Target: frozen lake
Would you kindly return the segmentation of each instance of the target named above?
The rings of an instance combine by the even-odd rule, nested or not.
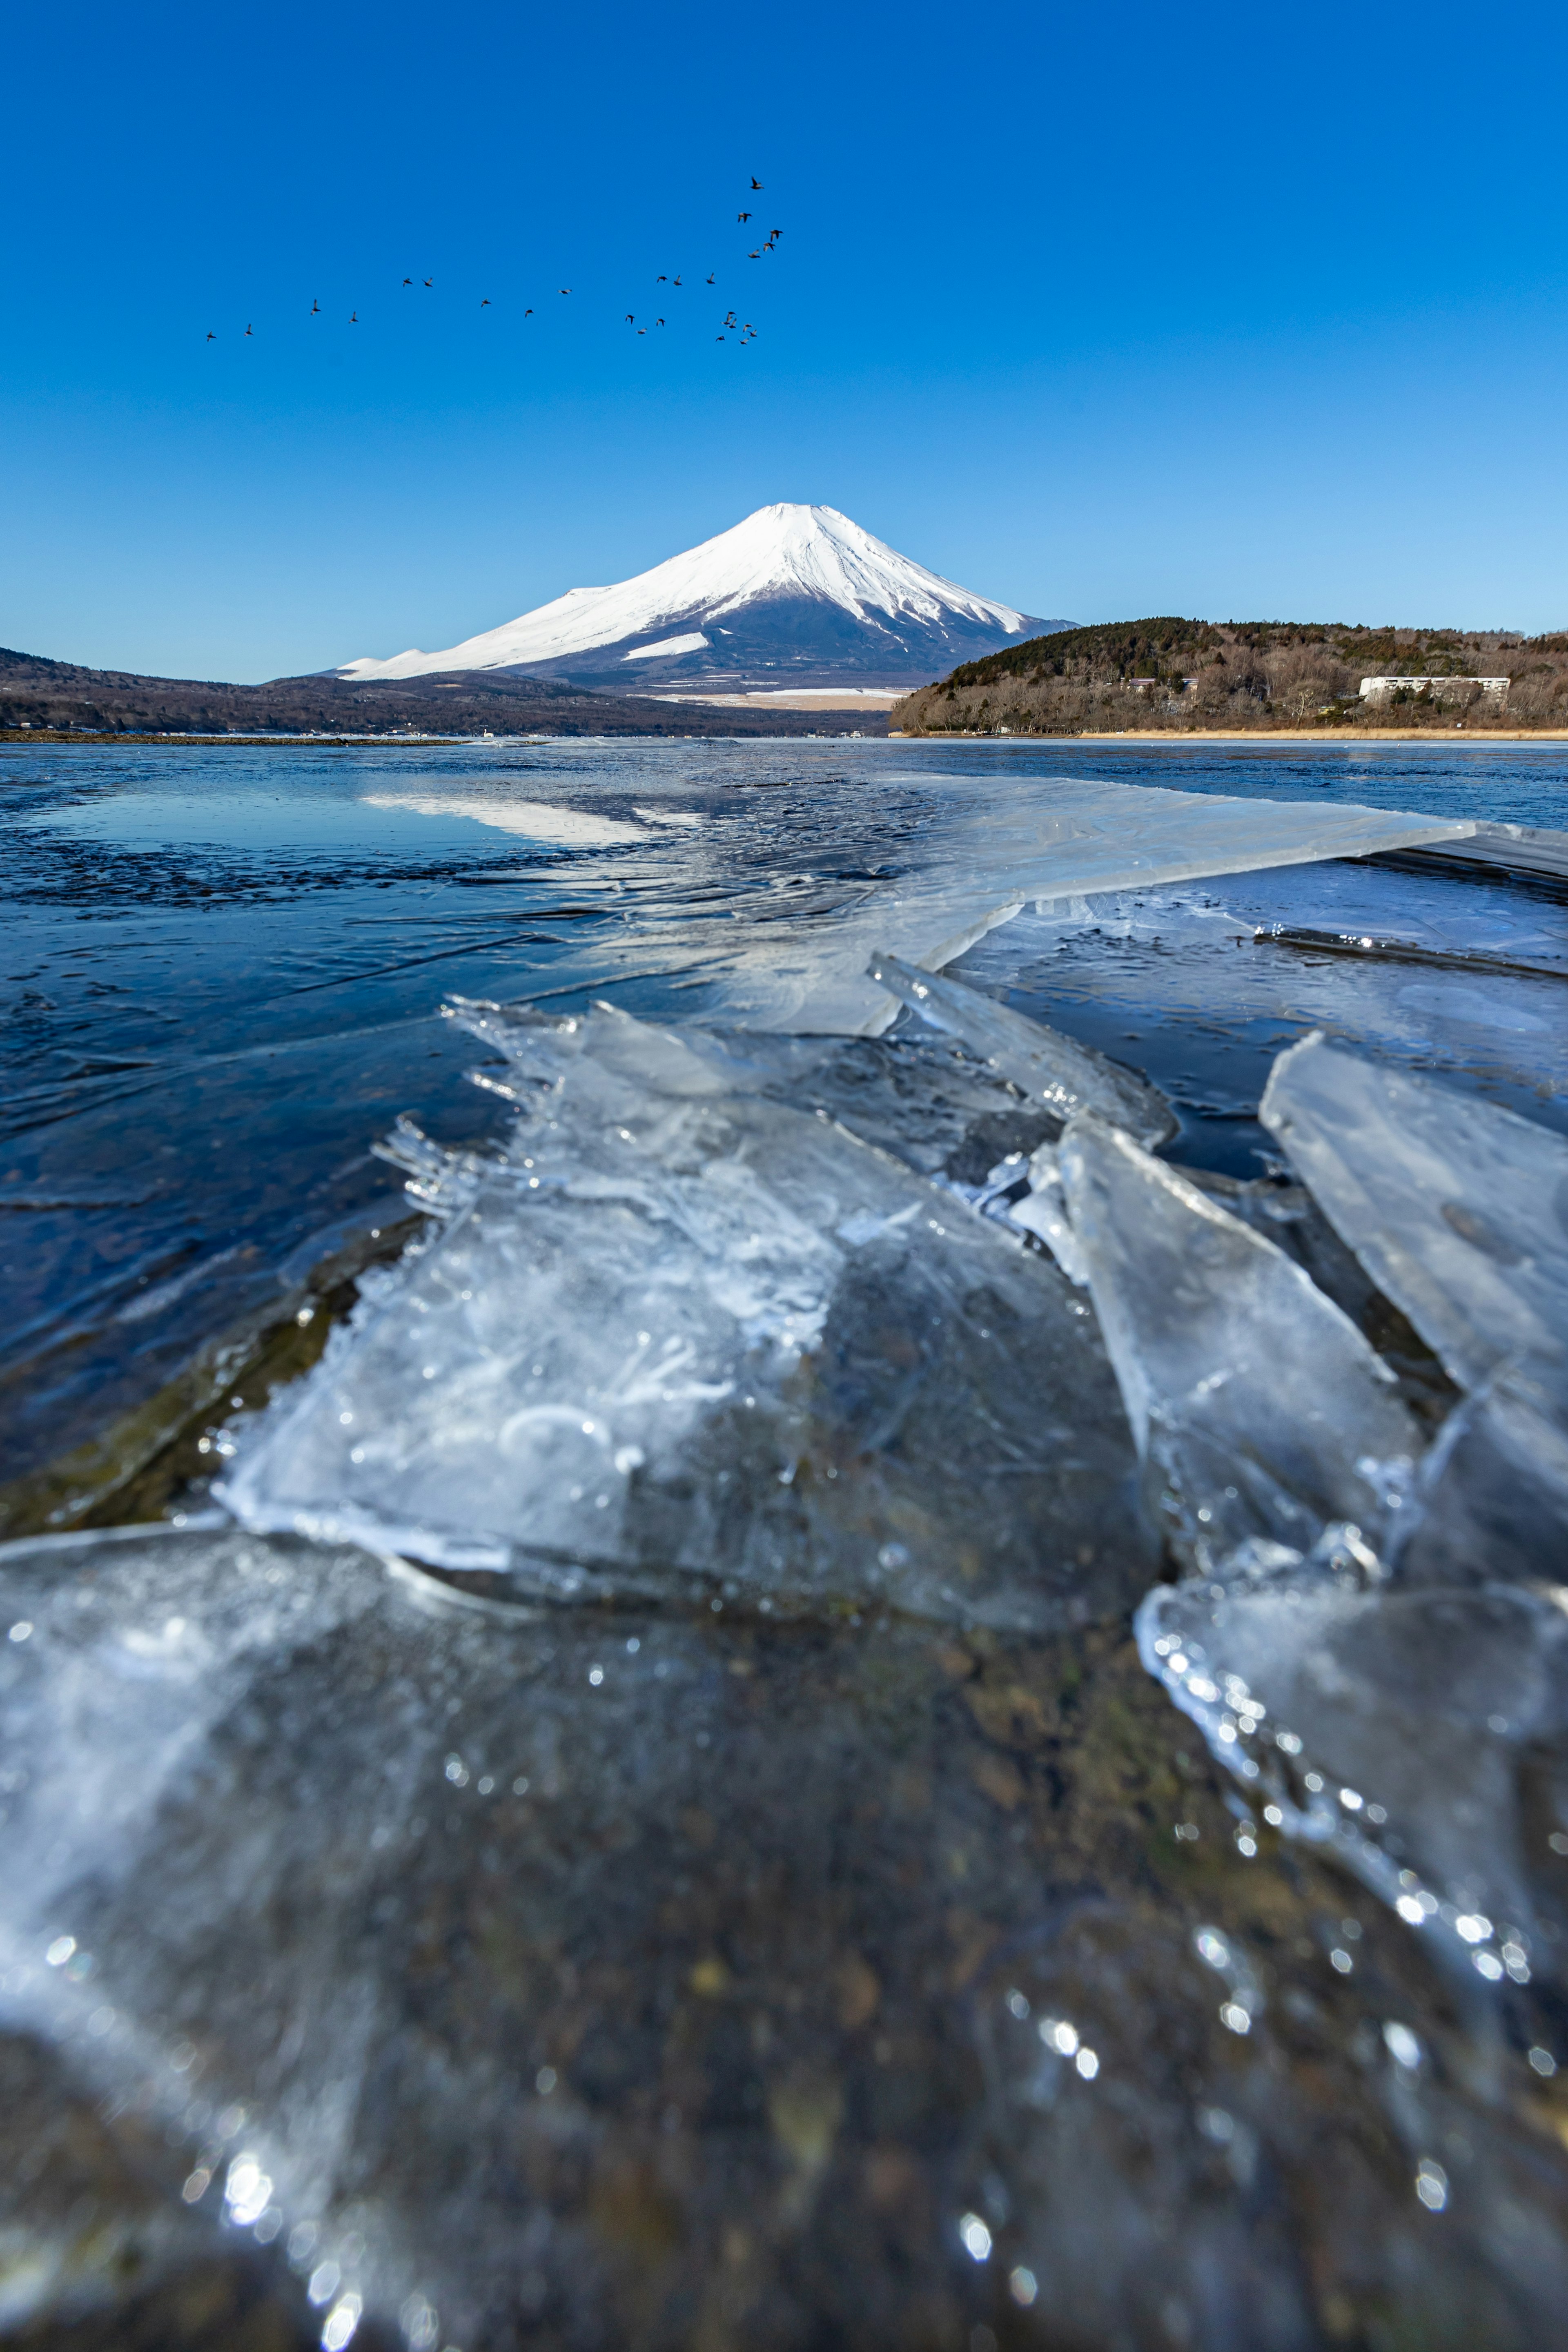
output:
[[[1471,821],[1568,829],[1568,760],[1559,746],[1135,748],[826,742],[44,749],[0,752],[8,834],[0,1286],[5,1301],[0,1827],[10,1846],[0,1941],[13,2136],[42,2154],[14,2195],[0,2309],[36,2328],[174,2331],[192,2279],[216,2276],[219,2332],[263,2305],[280,2342],[495,2345],[1297,2346],[1555,2342],[1568,2293],[1563,1935],[1568,1934],[1568,904],[1552,883],[1443,862]]]

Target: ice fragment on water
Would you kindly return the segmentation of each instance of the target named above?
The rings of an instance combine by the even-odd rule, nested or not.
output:
[[[1176,1124],[1164,1097],[1143,1079],[1121,1068],[1093,1049],[1022,1014],[951,977],[911,967],[883,952],[873,959],[868,975],[932,1026],[956,1037],[1064,1124],[1080,1110],[1092,1109],[1150,1145],[1168,1139]]]
[[[1377,1541],[1398,1514],[1417,1449],[1415,1430],[1385,1369],[1357,1328],[1279,1249],[1121,1130],[1089,1112],[1073,1120],[1060,1145],[1059,1166],[1070,1222],[1140,1454],[1163,1484],[1163,1507],[1179,1547],[1201,1566],[1252,1537],[1309,1549],[1327,1522],[1349,1522]]]
[[[1461,1408],[1425,1470],[1426,1510],[1406,1568],[1427,1579],[1533,1574],[1568,1541],[1568,1140],[1483,1099],[1354,1054],[1315,1033],[1278,1059],[1259,1111],[1331,1222],[1381,1289],[1401,1307],[1472,1402]]]
[[[880,1592],[926,1614],[1032,1627],[1071,1621],[1132,1597],[1148,1548],[1131,1507],[1132,1461],[1100,1343],[1052,1269],[992,1223],[950,1213],[925,1181],[828,1121],[762,1095],[742,1055],[605,1010],[562,1023],[486,1005],[462,1016],[504,1059],[522,1115],[505,1153],[465,1170],[454,1188],[419,1155],[419,1184],[450,1204],[436,1238],[376,1287],[318,1365],[258,1426],[224,1493],[247,1524],[359,1538],[453,1571],[507,1571],[563,1600],[614,1591],[677,1597],[699,1578],[801,1602]]]
[[[1568,1139],[1479,1097],[1363,1056],[1314,1033],[1277,1059],[1258,1113],[1323,1211],[1384,1293],[1401,1307],[1459,1386],[1473,1391],[1504,1368],[1524,1368],[1562,1409],[1568,1405]]]

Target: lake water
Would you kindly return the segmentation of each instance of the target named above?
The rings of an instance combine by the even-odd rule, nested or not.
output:
[[[0,1569],[0,2072],[6,2084],[0,2314],[37,2345],[616,2347],[1256,2352],[1553,2344],[1568,2305],[1568,1622],[1554,1587],[1568,1521],[1559,1319],[1568,1223],[1568,906],[1552,887],[1433,865],[1336,860],[1024,903],[948,967],[1169,1132],[1153,1160],[1091,1119],[1063,1135],[1018,1083],[912,1016],[845,1046],[790,1032],[817,968],[913,893],[968,887],[963,861],[1074,779],[1568,829],[1563,746],[1139,747],[847,742],[0,748],[7,849],[0,1162],[1,1438],[9,1533]],[[1394,1255],[1384,1295],[1285,1170],[1259,1104],[1279,1055],[1318,1029],[1374,1072],[1357,1183],[1410,1150],[1411,1230],[1472,1317],[1447,1350]],[[1037,1152],[1038,1203],[1070,1194],[1089,1289],[997,1217]],[[1272,937],[1270,926],[1404,941],[1407,954],[1329,954]]]
[[[0,753],[7,850],[0,1166],[0,1290],[8,1334],[0,1424],[12,1476],[35,1469],[154,1392],[202,1340],[256,1309],[332,1244],[396,1213],[396,1181],[369,1150],[401,1111],[448,1143],[494,1129],[498,1109],[463,1081],[474,1054],[437,1011],[447,992],[579,1007],[602,992],[645,1017],[689,1019],[723,1005],[702,974],[735,927],[799,928],[858,901],[923,856],[944,795],[996,806],[1026,781],[1088,773],[1208,792],[1568,825],[1568,762],[1561,747],[1118,750],[1029,744],[838,743],[10,749]],[[1343,974],[1249,973],[1218,1001],[1192,940],[1165,953],[1088,934],[1064,955],[1014,924],[975,952],[975,975],[1171,1086],[1202,1163],[1252,1174],[1257,1137],[1245,1116],[1281,1042],[1342,1007]],[[1249,920],[1432,922],[1468,943],[1525,946],[1557,919],[1519,891],[1331,866],[1213,887],[1211,901]],[[1386,1017],[1420,1042],[1433,982],[1404,973]],[[1507,1089],[1512,1059],[1482,1024],[1458,1051]]]

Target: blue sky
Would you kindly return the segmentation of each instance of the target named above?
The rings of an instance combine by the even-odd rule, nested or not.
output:
[[[575,585],[623,578],[780,499],[832,503],[920,562],[1038,614],[1091,620],[1155,613],[1568,627],[1568,177],[1563,167],[1568,15],[1528,5],[1496,21],[1445,6],[1319,12],[1060,5],[976,16],[928,6],[585,8],[151,5],[136,12],[86,4],[13,18],[0,193],[7,223],[7,332],[0,373],[0,643],[59,657],[172,674],[256,678],[465,637]],[[765,184],[751,231],[783,228],[778,254],[754,263],[736,218],[753,174]],[[760,330],[754,343],[714,340],[727,303]]]

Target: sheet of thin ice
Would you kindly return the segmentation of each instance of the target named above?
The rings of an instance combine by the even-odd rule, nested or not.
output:
[[[877,1031],[893,1019],[893,1007],[864,974],[870,957],[882,950],[931,970],[939,970],[1033,901],[1062,901],[1088,894],[1347,856],[1466,836],[1469,824],[1350,804],[1318,805],[1205,795],[1093,779],[1016,780],[982,812],[971,793],[952,794],[921,845],[921,863],[831,919],[738,946],[724,985],[729,1015],[750,1025],[846,1033]]]
[[[445,1231],[382,1279],[321,1361],[247,1436],[223,1497],[246,1525],[387,1546],[449,1570],[506,1571],[554,1596],[709,1590],[772,1607],[886,1600],[938,1617],[1032,1628],[1078,1621],[1132,1598],[1149,1564],[1131,1496],[1133,1458],[1094,1320],[1052,1265],[818,1113],[792,1109],[756,1092],[752,1065],[606,1010],[564,1024],[470,1006],[464,1020],[501,1057],[524,1114],[499,1160],[435,1163],[417,1187],[446,1216]]]

